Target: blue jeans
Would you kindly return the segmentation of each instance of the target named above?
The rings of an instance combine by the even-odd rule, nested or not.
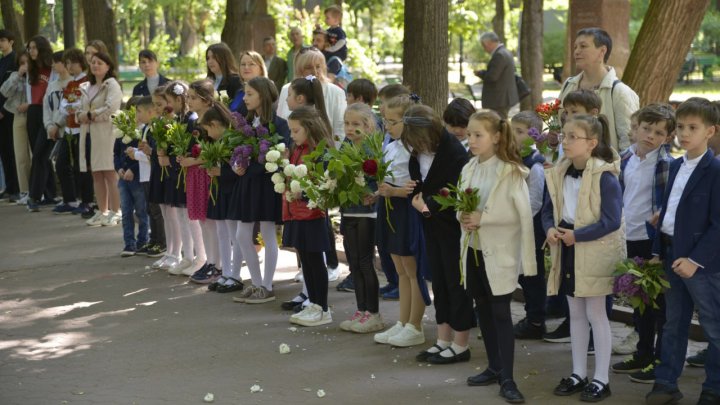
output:
[[[666,247],[666,259],[664,263],[666,276],[671,286],[665,293],[665,298],[667,313],[662,339],[661,363],[656,369],[656,383],[677,387],[677,381],[683,369],[687,352],[689,328],[695,306],[699,311],[699,321],[709,342],[705,366],[706,379],[703,385],[703,390],[708,390],[720,395],[720,310],[720,272],[710,272],[700,268],[691,278],[683,279],[671,270],[672,247]]]
[[[120,195],[122,215],[123,238],[126,247],[136,249],[146,244],[148,240],[148,226],[149,222],[146,199],[144,191],[141,185],[138,181],[132,181],[118,180],[118,186]],[[139,219],[137,239],[134,235],[135,222],[133,213]]]
[[[4,170],[2,164],[2,160],[0,157],[0,193],[5,191],[6,188],[6,184]]]

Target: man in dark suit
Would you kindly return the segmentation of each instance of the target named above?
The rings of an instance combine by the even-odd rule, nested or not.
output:
[[[286,61],[276,55],[276,45],[275,40],[271,37],[265,37],[263,44],[263,54],[268,74],[268,78],[274,82],[278,91],[279,91],[285,83],[287,76],[288,67]]]
[[[514,60],[512,55],[499,40],[498,36],[492,32],[487,32],[481,35],[481,44],[484,50],[492,56],[487,65],[487,69],[475,71],[475,74],[483,80],[482,97],[482,107],[488,109],[496,110],[503,118],[507,118],[508,112],[511,107],[519,102],[518,94],[515,79],[515,67]]]
[[[14,115],[4,109],[5,97],[0,94],[0,159],[2,162],[6,183],[5,194],[10,196],[11,202],[20,198],[13,142],[13,123]],[[0,85],[2,85],[12,72],[17,70],[16,54],[13,50],[13,46],[15,37],[12,32],[4,29],[0,31],[0,51],[3,55],[0,59]]]

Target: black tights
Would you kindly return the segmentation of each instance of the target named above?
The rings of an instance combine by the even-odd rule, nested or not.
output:
[[[354,283],[358,311],[367,311],[373,314],[379,312],[379,297],[377,292],[379,288],[379,282],[373,265],[374,251],[375,219],[366,217],[353,217],[343,216],[342,223],[343,244]]]
[[[324,311],[328,311],[328,275],[323,252],[310,252],[302,250],[297,250],[302,266],[303,276],[308,291],[309,301],[322,307]]]

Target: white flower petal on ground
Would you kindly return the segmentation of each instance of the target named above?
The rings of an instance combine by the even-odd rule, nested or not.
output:
[[[207,393],[203,399],[203,401],[207,403],[211,403],[214,402],[214,394],[210,393]]]
[[[252,393],[256,393],[261,392],[264,390],[257,384],[255,384],[250,387],[251,394]]]
[[[318,391],[317,389],[317,395],[319,398],[323,398],[326,394],[324,390],[323,389],[319,389]]]
[[[291,350],[289,346],[287,344],[283,343],[279,345],[279,353],[282,354],[287,354],[291,352]]]

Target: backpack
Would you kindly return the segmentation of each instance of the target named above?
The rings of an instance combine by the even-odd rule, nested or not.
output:
[[[346,66],[339,57],[333,55],[327,62],[328,67],[332,62],[336,63],[340,65],[339,71],[335,74],[335,78],[334,83],[343,89],[346,89],[348,84],[353,80],[353,76],[349,72]]]

